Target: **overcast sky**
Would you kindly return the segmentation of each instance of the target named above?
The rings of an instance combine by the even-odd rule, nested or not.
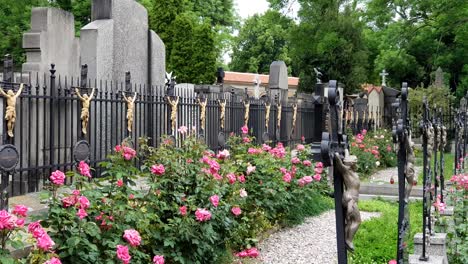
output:
[[[234,3],[239,14],[242,18],[246,18],[255,14],[264,12],[268,9],[269,5],[269,3],[265,0],[235,0]]]

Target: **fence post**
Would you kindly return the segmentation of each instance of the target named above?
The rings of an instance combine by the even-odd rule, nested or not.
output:
[[[51,63],[50,74],[50,96],[49,123],[49,153],[50,169],[50,173],[52,172],[55,167],[54,154],[54,145],[55,133],[54,124],[55,126],[54,119],[55,97],[55,78],[56,78],[55,74],[56,70],[55,68],[55,64]]]

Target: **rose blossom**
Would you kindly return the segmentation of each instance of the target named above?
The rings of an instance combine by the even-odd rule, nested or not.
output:
[[[305,142],[305,137],[303,136],[301,136],[301,141],[304,142]]]
[[[59,170],[53,171],[50,177],[51,182],[57,185],[63,185],[65,180],[65,174]]]
[[[207,221],[211,219],[211,214],[208,210],[204,209],[198,208],[195,213],[196,219],[201,222]]]
[[[218,159],[225,159],[229,157],[230,155],[229,151],[227,149],[223,149],[225,150],[220,151],[217,156]]]
[[[53,247],[55,244],[54,242],[46,232],[44,231],[45,232],[41,236],[37,238],[37,247],[45,251],[50,251]]]
[[[77,199],[76,196],[73,195],[73,196],[64,197],[62,200],[62,204],[64,208],[67,208],[73,206],[77,203]]]
[[[395,260],[391,260],[387,263],[390,264],[397,264],[397,261]]]
[[[227,177],[230,184],[234,184],[236,182],[236,178],[235,174],[231,173],[227,174],[226,177]]]
[[[321,175],[319,174],[315,174],[313,177],[314,180],[319,181],[321,180]]]
[[[16,221],[16,225],[17,227],[21,227],[22,228],[24,226],[25,220],[24,218],[18,218]]]
[[[154,175],[159,175],[159,176],[164,174],[165,173],[165,169],[164,165],[160,164],[158,165],[152,165],[151,168],[151,173],[156,174]]]
[[[184,134],[188,132],[188,128],[185,126],[181,126],[178,130],[179,133]]]
[[[323,173],[323,168],[315,168],[314,171],[316,174],[320,174]]]
[[[81,209],[81,207],[76,214],[80,219],[82,219],[86,217],[87,215],[88,217],[87,211],[86,213],[85,209]]]
[[[244,181],[246,180],[244,175],[241,175],[237,177],[238,181],[242,183],[246,182]]]
[[[296,150],[301,151],[305,150],[305,146],[301,144],[299,144],[296,146]]]
[[[119,145],[116,145],[114,148],[115,152],[120,152],[122,149],[123,148]]]
[[[303,163],[304,166],[309,167],[312,165],[312,162],[308,160],[304,160]]]
[[[122,179],[117,180],[117,183],[116,183],[118,187],[122,187],[124,184]]]
[[[297,164],[301,163],[300,159],[296,157],[293,157],[291,160],[291,161],[293,164]]]
[[[212,204],[214,207],[218,207],[219,203],[219,197],[218,195],[214,195],[209,198],[209,199]]]
[[[181,206],[180,208],[179,206],[179,211],[182,216],[185,216],[187,213],[187,207],[185,206]]]
[[[7,229],[13,229],[15,223],[11,221],[11,217],[13,217],[5,210],[1,210],[0,213],[0,230]]]
[[[117,256],[124,264],[128,264],[130,262],[131,258],[131,256],[129,254],[129,250],[127,246],[119,245],[117,245],[117,251],[116,249]]]
[[[240,190],[240,197],[244,198],[248,196],[247,191],[243,188],[241,189]]]
[[[317,168],[323,168],[323,163],[321,162],[317,162],[315,166]]]
[[[213,177],[217,180],[219,181],[223,179],[221,175],[217,173],[213,173]]]
[[[246,125],[241,128],[242,134],[248,134],[248,128]]]
[[[24,205],[17,205],[14,207],[14,211],[13,209],[12,214],[14,214],[18,216],[26,217],[27,216],[28,208]]]
[[[61,259],[55,258],[57,257],[52,257],[51,259],[43,263],[44,264],[62,264],[60,260]]]
[[[134,247],[139,246],[141,242],[141,238],[138,231],[137,231],[133,229],[127,229],[129,230],[125,230],[124,233],[123,237],[130,245]]]
[[[243,143],[250,143],[251,142],[250,138],[246,137],[243,137]]]
[[[40,221],[35,221],[37,222],[30,223],[28,227],[28,232],[32,234],[34,238],[37,238],[45,233],[45,232],[42,227],[40,223]]]
[[[262,150],[267,151],[269,151],[273,148],[269,146],[270,145],[264,144],[262,146]]]
[[[78,166],[78,170],[81,175],[90,178],[92,177],[90,172],[90,168],[88,164],[86,162],[82,161],[81,160]]]
[[[289,173],[285,173],[283,176],[283,181],[289,183],[292,179],[291,174]]]
[[[130,160],[136,156],[136,151],[133,149],[129,147],[125,146],[123,148],[123,154],[122,154],[124,159],[126,160]]]
[[[240,215],[241,213],[242,212],[240,207],[233,207],[231,210],[232,213],[236,216]]]
[[[247,168],[246,174],[249,175],[255,171],[256,170],[256,166],[253,166],[249,164],[249,166]]]
[[[154,256],[153,260],[153,264],[164,264],[164,256],[159,255],[155,255],[157,256]]]
[[[80,199],[79,197],[78,201],[80,205],[80,208],[85,210],[90,207],[90,203],[86,196],[80,196]]]

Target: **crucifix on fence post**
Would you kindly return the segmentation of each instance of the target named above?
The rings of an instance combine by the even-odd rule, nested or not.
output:
[[[349,155],[349,149],[347,137],[343,131],[343,124],[340,120],[339,99],[339,93],[337,87],[337,82],[333,80],[329,82],[328,93],[328,98],[330,106],[330,125],[329,132],[323,132],[320,150],[321,156],[324,166],[332,168],[333,174],[334,195],[335,203],[336,228],[338,261],[339,264],[347,264],[347,251],[354,251],[353,238],[358,229],[361,222],[361,218],[357,203],[358,202],[360,182],[356,171],[357,157]]]
[[[73,148],[73,152],[74,160],[77,162],[83,161],[88,162],[90,154],[89,137],[87,134],[87,128],[89,120],[90,115],[89,110],[91,101],[94,95],[95,88],[91,88],[87,86],[88,79],[87,78],[88,69],[88,65],[85,64],[81,66],[80,86],[75,88],[75,92],[79,99],[82,103],[81,114],[80,116],[81,120],[81,133],[80,140],[75,144]],[[86,95],[88,90],[92,90],[91,94],[90,96]],[[51,83],[51,90],[53,94],[54,90],[53,88]],[[86,91],[82,96],[81,91]],[[76,127],[80,127],[79,125]]]
[[[401,92],[400,99],[394,106],[395,106],[399,115],[393,128],[393,138],[398,150],[398,181],[399,199],[397,245],[397,261],[399,264],[403,264],[404,258],[404,252],[406,245],[404,239],[408,232],[409,226],[409,214],[408,201],[414,179],[414,167],[412,171],[408,170],[414,166],[414,155],[412,149],[412,145],[410,131],[408,109],[408,88],[407,83],[403,83]]]
[[[134,120],[134,109],[135,103],[137,96],[137,92],[133,93],[131,91],[131,73],[126,71],[125,76],[125,91],[122,91],[122,95],[125,102],[126,102],[127,108],[127,113],[126,117],[127,121],[127,137],[131,137],[132,135],[133,126]],[[127,97],[128,93],[130,96]],[[131,96],[133,94],[133,97]]]
[[[315,86],[315,90],[314,94],[312,98],[312,102],[314,106],[314,114],[313,118],[314,122],[312,137],[312,155],[314,159],[318,161],[321,160],[320,146],[322,138],[322,134],[324,125],[323,111],[324,105],[324,85],[321,80],[322,73],[319,72],[318,69],[314,69],[316,73],[317,78],[317,82]]]

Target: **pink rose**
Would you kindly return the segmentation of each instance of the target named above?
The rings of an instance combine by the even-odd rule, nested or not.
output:
[[[216,173],[213,173],[213,177],[216,178],[214,179],[219,181],[223,179],[223,178],[220,174]]]
[[[367,130],[365,129],[363,129],[361,133],[362,133],[363,137],[364,136],[367,134]]]
[[[296,146],[296,150],[301,151],[305,150],[305,146],[301,144],[299,144]]]
[[[308,160],[304,160],[303,163],[304,166],[309,167],[312,165],[312,162]]]
[[[243,137],[243,143],[250,143],[251,141],[251,139],[247,137]]]
[[[53,171],[50,177],[51,182],[57,185],[63,185],[65,180],[65,174],[59,170],[56,170],[54,173]]]
[[[323,168],[323,163],[321,162],[317,162],[315,166],[317,168]]]
[[[291,161],[293,164],[297,164],[301,163],[300,159],[296,157],[293,157],[291,160]]]
[[[312,182],[313,180],[314,179],[310,176],[305,176],[302,178],[306,184],[308,184]]]
[[[154,256],[153,260],[153,264],[164,264],[164,256],[159,255],[155,255],[157,256]]]
[[[114,148],[115,152],[120,152],[122,149],[120,145],[116,145]]]
[[[397,264],[397,261],[395,260],[391,260],[387,263],[390,264]]]
[[[212,204],[214,207],[218,207],[219,203],[219,197],[218,195],[214,195],[209,198],[209,199]],[[235,179],[235,176],[234,177]]]
[[[178,130],[179,133],[184,134],[188,132],[188,128],[185,126],[181,126]]]
[[[15,223],[11,221],[11,217],[13,217],[5,210],[1,210],[0,213],[0,230],[2,230],[6,229],[10,230],[14,228]]]
[[[248,150],[248,154],[253,154],[251,155],[255,154],[259,154],[262,153],[262,149],[250,148]]]
[[[151,173],[156,174],[154,175],[159,175],[159,176],[164,174],[165,173],[165,169],[164,165],[160,164],[158,165],[152,165],[151,168]]]
[[[129,147],[125,146],[123,148],[123,158],[126,160],[130,160],[134,158],[135,156],[136,158],[136,151],[133,149]]]
[[[90,178],[92,177],[90,172],[90,168],[88,164],[86,162],[82,161],[81,160],[78,166],[78,170],[81,175]]]
[[[241,175],[237,177],[237,178],[240,183],[244,183],[246,180],[244,175]]]
[[[313,177],[314,180],[319,181],[321,180],[321,175],[319,174],[315,174]]]
[[[77,203],[77,199],[76,196],[67,196],[69,197],[64,197],[62,200],[62,204],[64,208],[67,208],[73,206]]]
[[[305,142],[305,137],[303,136],[301,136],[301,141],[304,142]]]
[[[185,216],[187,213],[187,207],[185,206],[181,206],[180,208],[179,206],[179,211],[182,216]]]
[[[124,184],[122,179],[118,179],[117,181],[117,185],[118,187],[122,187]]]
[[[37,246],[38,248],[43,250],[44,251],[48,251],[52,250],[52,249],[55,244],[54,242],[46,232],[44,232],[43,235],[37,238]]]
[[[130,262],[131,258],[131,256],[129,254],[129,250],[127,246],[119,245],[117,245],[117,251],[116,249],[117,256],[124,264],[128,264]]]
[[[247,168],[246,174],[249,175],[255,171],[256,170],[256,166],[251,166],[250,164]]]
[[[231,210],[231,211],[235,216],[239,216],[241,213],[242,212],[240,207],[233,207]]]
[[[252,258],[255,258],[259,256],[259,252],[258,252],[257,248],[253,247],[251,248],[246,250],[247,255]]]
[[[266,151],[270,151],[272,149],[269,145],[263,144],[262,146],[262,150]]]
[[[40,223],[40,221],[35,221],[37,222],[30,223],[28,227],[28,232],[32,234],[34,238],[38,238],[38,237],[43,235],[45,232],[42,227]],[[1,224],[1,219],[0,222]],[[1,210],[0,212],[1,214]]]
[[[227,177],[230,184],[234,184],[236,181],[236,176],[232,173],[230,173],[225,176]]]
[[[207,221],[211,219],[211,214],[208,210],[204,209],[198,208],[195,213],[196,219],[201,222]]]
[[[13,209],[12,214],[14,214],[18,216],[27,217],[28,208],[24,205],[17,205],[14,207],[14,211]]]
[[[44,264],[62,264],[60,260],[61,259],[55,258],[57,257],[52,257],[51,259],[43,263]]]
[[[323,173],[323,168],[318,167],[314,169],[314,171],[316,174],[320,174]]]
[[[217,156],[218,159],[225,159],[229,157],[230,155],[229,151],[225,149],[221,151],[220,151]]]
[[[134,199],[134,194],[130,194],[129,197],[130,200]]]
[[[248,134],[248,128],[246,125],[241,128],[242,134]]]
[[[16,221],[16,225],[17,227],[21,227],[22,228],[24,226],[25,220],[24,218],[18,218]]]
[[[73,195],[78,196],[80,195],[80,190],[74,190],[72,193]]]
[[[90,207],[90,203],[86,196],[80,196],[80,199],[79,197],[78,201],[80,205],[80,208],[85,210]]]
[[[288,183],[291,182],[292,178],[290,173],[285,173],[283,176],[283,181]]]
[[[127,229],[129,230],[125,230],[124,233],[123,237],[130,245],[134,247],[139,246],[141,242],[141,238],[138,231],[137,231],[133,229]]]
[[[80,208],[76,214],[80,219],[82,219],[86,217],[87,215],[88,217],[87,211],[86,213],[85,209]]]

